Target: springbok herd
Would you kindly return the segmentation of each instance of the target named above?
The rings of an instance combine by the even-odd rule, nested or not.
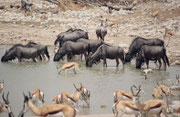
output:
[[[149,68],[149,60],[154,61],[159,63],[159,69],[161,69],[162,62],[163,60],[166,70],[166,63],[169,67],[169,61],[166,55],[166,49],[164,45],[164,41],[157,39],[147,39],[140,37],[136,37],[132,42],[129,48],[129,52],[125,54],[124,49],[120,47],[110,45],[104,42],[107,31],[102,22],[101,21],[101,25],[97,28],[96,32],[98,40],[89,39],[88,33],[80,29],[70,29],[65,32],[60,33],[54,43],[55,45],[59,44],[58,50],[56,51],[54,56],[53,61],[58,61],[63,60],[66,55],[68,61],[73,59],[77,55],[81,55],[81,60],[83,55],[85,56],[86,66],[91,68],[93,64],[98,64],[103,59],[103,66],[107,68],[107,63],[106,59],[116,59],[116,66],[118,67],[120,58],[123,65],[127,62],[131,61],[133,57],[136,57],[136,68],[140,70],[142,65],[145,61],[148,69],[144,71],[146,73],[153,71]],[[168,97],[173,95],[171,91],[180,89],[178,85],[180,84],[180,79],[178,74],[176,77],[177,83],[172,86],[168,86],[162,83],[162,84],[156,83],[159,85],[152,90],[152,95],[154,99],[145,101],[140,101],[140,97],[143,96],[144,92],[141,85],[137,86],[133,85],[129,88],[131,92],[127,92],[122,90],[118,90],[114,92],[114,99],[113,112],[116,117],[121,116],[124,114],[132,114],[136,116],[141,116],[146,117],[150,114],[155,114],[160,117],[161,112],[167,117],[170,112],[168,104]],[[77,111],[78,101],[81,100],[83,107],[86,105],[86,107],[90,108],[90,90],[86,88],[80,83],[80,85],[78,88],[74,83],[74,87],[76,91],[75,93],[62,93],[56,96],[52,99],[55,104],[46,105],[42,104],[45,102],[44,97],[44,92],[37,88],[34,92],[28,92],[28,94],[23,93],[24,99],[23,110],[19,113],[18,117],[23,117],[27,111],[32,111],[35,115],[44,117],[50,115],[61,115],[67,117],[75,117]],[[47,56],[48,60],[50,58],[47,46],[36,44],[38,43],[30,42],[25,45],[20,44],[16,44],[7,51],[5,53],[1,59],[1,62],[6,62],[11,61],[17,58],[19,62],[22,62],[22,59],[32,59],[33,62],[45,60]],[[8,100],[9,91],[5,97],[5,93],[3,91],[2,98],[3,100],[0,105],[0,113],[6,111],[9,117],[14,117],[13,113],[11,110],[9,99]],[[69,62],[58,68],[58,72],[65,71],[72,68],[75,74],[79,68],[78,63],[74,62]],[[3,90],[4,84],[3,80],[0,84],[0,94]],[[165,97],[166,101],[163,101],[163,97]]]

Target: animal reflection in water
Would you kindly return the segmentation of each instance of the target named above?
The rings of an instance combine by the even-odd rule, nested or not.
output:
[[[61,66],[63,67],[58,68],[58,72],[59,74],[63,71],[65,71],[65,75],[67,72],[67,70],[73,69],[73,70],[76,75],[77,71],[81,71],[79,70],[79,66],[78,63],[74,62],[70,62],[69,63],[65,63],[65,64]]]

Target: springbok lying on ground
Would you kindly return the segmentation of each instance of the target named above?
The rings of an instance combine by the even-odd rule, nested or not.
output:
[[[140,96],[139,95],[140,89],[135,95],[132,88],[134,87],[131,87],[131,91],[133,95],[133,99],[132,103],[136,105],[136,106],[139,110],[141,113],[143,117],[147,117],[149,113],[150,114],[155,114],[158,116],[156,117],[160,117],[161,112],[163,113],[165,117],[169,117],[167,115],[167,107],[168,107],[166,103],[167,102],[162,101],[164,100],[157,99],[149,100],[141,102],[139,99]]]
[[[4,87],[4,79],[1,83],[0,81],[0,93],[1,93]]]
[[[122,90],[118,90],[114,92],[114,103],[120,100],[132,100],[133,96],[131,92],[127,92]],[[141,89],[140,92],[141,90],[140,94],[142,94],[143,96],[144,92],[141,87],[136,87],[134,84],[133,86],[136,90],[136,92],[140,90],[138,89],[141,88]]]
[[[45,116],[52,115],[62,115],[64,117],[75,117],[76,113],[76,111],[74,107],[70,105],[66,104],[56,104],[46,105],[42,107],[37,107],[37,106],[33,104],[31,97],[32,96],[29,96],[29,97],[24,94],[23,93],[24,97],[24,103],[23,108],[18,117],[24,117],[24,115],[28,110],[32,111],[35,115],[40,116],[47,117]],[[32,94],[28,94],[30,95]]]
[[[76,75],[77,71],[76,73],[77,69],[79,72],[79,66],[77,62],[68,62],[70,63],[65,63],[62,67],[58,68],[58,73],[62,72],[60,71],[65,71],[65,75],[66,73],[66,71],[70,69],[74,69],[73,70]]]
[[[43,102],[44,104],[44,94],[40,89],[36,89],[32,94],[31,97],[32,95],[32,101],[37,107],[38,103],[39,103],[41,107]]]
[[[62,93],[54,98],[53,101],[55,104],[63,103],[70,104],[74,106],[77,106],[79,98],[82,102],[83,108],[84,106],[84,102],[86,103],[89,108],[90,97],[90,93],[85,87],[84,89],[84,85],[83,87],[81,83],[81,86],[77,88],[74,84],[74,88],[75,87],[77,92],[75,93],[77,94],[67,93]]]
[[[0,103],[0,113],[5,112],[6,112],[8,113],[8,117],[14,117],[13,112],[12,114],[11,108],[9,104],[9,98],[8,100],[9,93],[8,91],[6,98],[5,100],[4,93],[3,93],[2,97],[3,101],[4,102]]]

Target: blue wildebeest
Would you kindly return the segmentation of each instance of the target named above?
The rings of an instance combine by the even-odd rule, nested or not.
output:
[[[161,64],[161,59],[162,59],[164,63],[165,69],[166,71],[166,63],[167,63],[169,67],[169,62],[168,58],[166,54],[166,49],[162,46],[153,46],[143,45],[142,48],[141,48],[136,60],[136,68],[140,69],[141,67],[143,62],[145,61],[148,69],[149,69],[149,60],[156,61],[160,62],[159,63],[159,69],[161,68],[162,62]]]
[[[25,46],[18,44],[20,45],[16,45],[9,49],[9,51],[6,51],[6,52],[1,59],[2,62],[5,62],[13,60],[17,58],[20,63],[22,59],[31,59],[35,62],[36,62],[35,58],[40,58],[38,59],[42,60],[41,53],[37,50],[39,49],[34,48],[30,48],[24,47]]]
[[[46,55],[47,58],[50,59],[49,52],[48,52],[48,47],[44,45],[39,45],[39,44],[33,42],[30,42],[28,44],[25,45],[25,47],[28,47],[28,48],[37,48],[43,57],[45,61],[45,55]],[[44,55],[44,54],[46,54]]]
[[[94,53],[100,45],[102,45],[104,42],[100,40],[90,40],[89,38],[89,40],[82,38],[76,41],[79,42],[84,42],[88,44],[89,44],[89,48],[90,46],[89,51],[90,52]]]
[[[159,39],[147,39],[140,37],[136,37],[132,42],[129,48],[128,52],[125,57],[125,62],[130,62],[134,55],[136,55],[140,50],[143,45],[159,46],[164,46],[164,41],[163,41]]]
[[[123,48],[116,46],[111,46],[103,44],[103,45],[100,46],[94,54],[91,55],[93,56],[88,57],[88,59],[86,61],[86,66],[88,67],[92,67],[92,64],[95,63],[101,59],[103,59],[103,67],[107,66],[106,58],[111,59],[115,59],[116,61],[116,66],[120,65],[119,64],[119,59],[121,59],[121,60],[124,65],[124,52]]]
[[[98,40],[100,38],[103,42],[104,40],[104,39],[107,33],[107,29],[106,28],[103,24],[103,21],[101,21],[101,25],[97,27],[99,28],[96,29],[96,33]]]
[[[63,59],[64,56],[67,55],[68,62],[74,55],[76,55],[84,54],[86,60],[87,55],[87,51],[89,54],[89,44],[88,44],[84,42],[76,42],[68,41],[66,42],[65,42],[61,48],[60,47],[57,53],[56,53],[54,57],[54,61],[60,61],[58,60]]]
[[[78,39],[83,38],[88,39],[88,32],[83,31],[85,30],[77,29],[69,29],[69,30],[63,33],[60,33],[54,43],[55,46],[59,41],[59,47],[62,47],[63,43],[65,43],[67,41],[71,41],[76,42]]]

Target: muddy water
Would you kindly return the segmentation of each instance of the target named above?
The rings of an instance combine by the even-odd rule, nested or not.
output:
[[[4,88],[4,92],[10,92],[9,99],[10,103],[12,107],[12,110],[16,116],[21,111],[23,103],[23,92],[27,93],[29,91],[33,91],[37,88],[41,89],[45,94],[45,104],[51,104],[54,97],[62,92],[70,92],[75,93],[75,88],[73,87],[73,83],[78,86],[80,81],[87,89],[89,89],[91,93],[91,97],[90,108],[86,108],[82,109],[80,101],[79,103],[78,110],[79,110],[78,114],[107,114],[112,113],[113,97],[113,92],[119,89],[129,91],[132,84],[138,85],[141,84],[145,92],[144,96],[140,99],[144,100],[148,99],[152,99],[152,91],[155,86],[157,81],[163,81],[170,84],[175,81],[175,76],[180,73],[180,67],[171,67],[167,68],[167,71],[161,70],[156,70],[154,63],[150,63],[150,67],[153,68],[154,72],[148,75],[147,80],[145,80],[141,70],[135,69],[134,61],[130,64],[126,64],[123,68],[121,63],[117,69],[115,66],[115,61],[111,60],[107,60],[108,66],[106,69],[102,67],[102,63],[95,65],[91,68],[86,68],[84,62],[78,62],[80,65],[80,71],[75,75],[72,71],[68,71],[66,76],[63,72],[60,74],[57,73],[57,66],[60,66],[67,61],[57,62],[52,62],[52,56],[50,61],[33,63],[34,62],[26,62],[18,63],[16,59],[14,62],[2,63],[0,61],[0,80],[4,80],[5,84]],[[180,99],[179,92],[175,92],[176,97],[171,98],[171,100],[175,100]],[[6,49],[0,49],[0,57],[2,57]],[[52,49],[50,49],[50,53],[53,55]],[[28,113],[25,115],[32,115],[32,113]],[[0,115],[8,116],[5,113]],[[100,106],[103,105],[103,108]]]

